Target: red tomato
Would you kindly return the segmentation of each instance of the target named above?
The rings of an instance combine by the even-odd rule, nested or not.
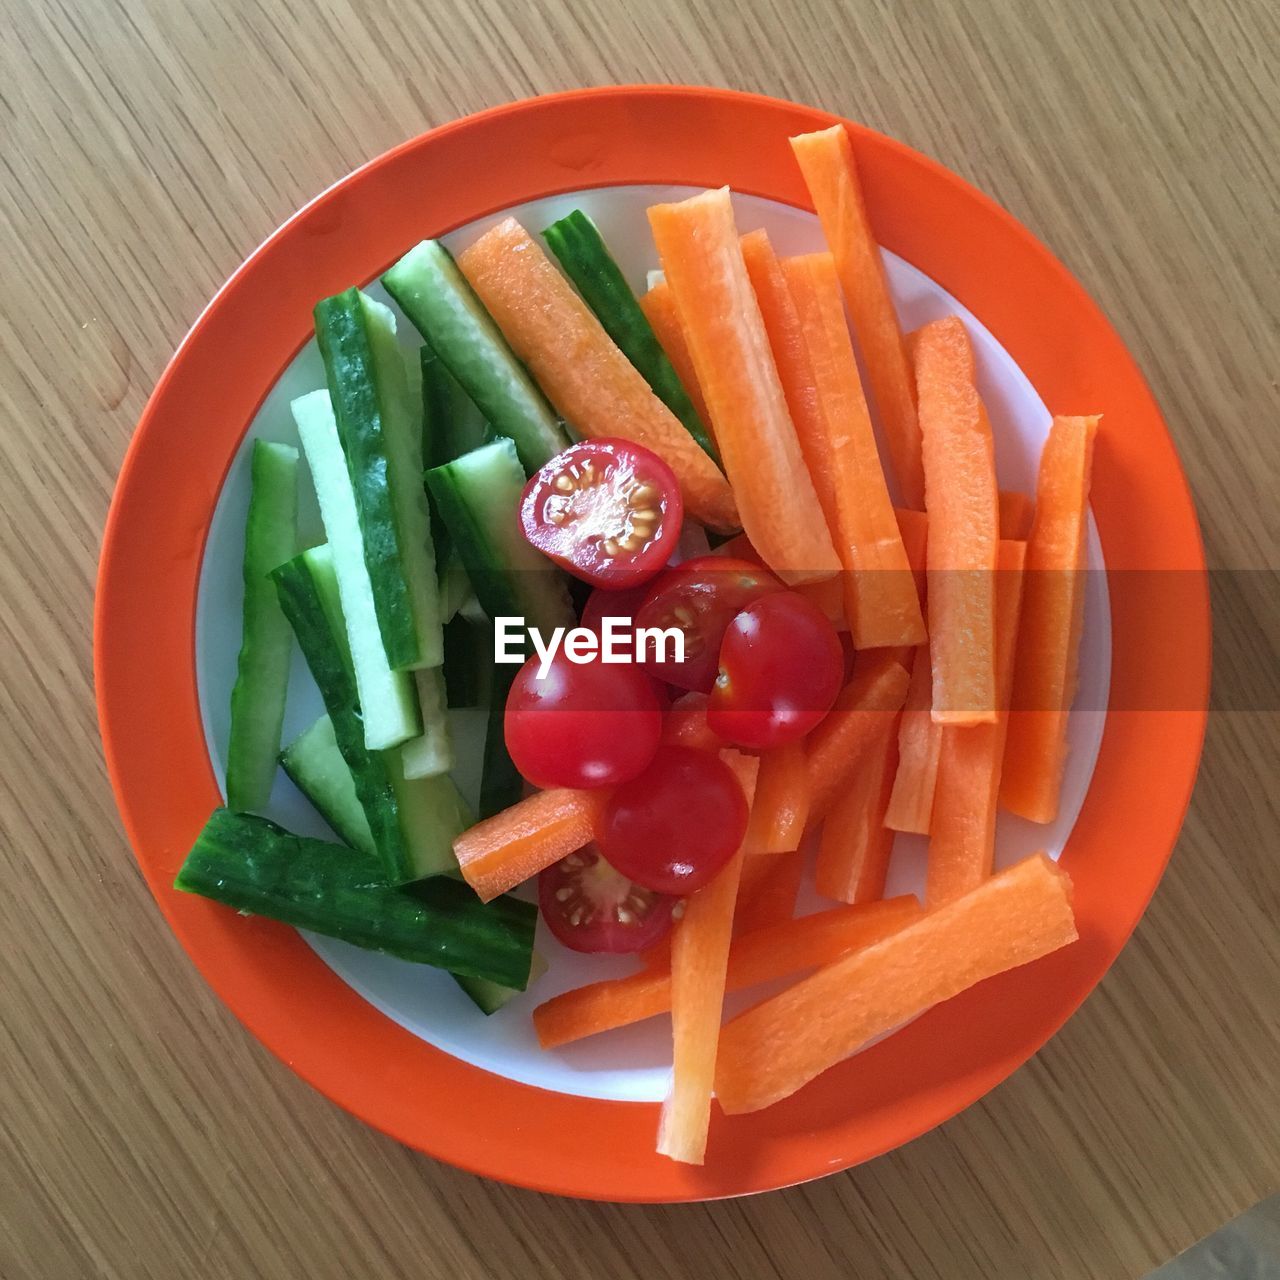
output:
[[[740,746],[762,749],[797,740],[819,723],[831,708],[840,689],[844,671],[844,654],[837,632],[818,606],[798,593],[786,592],[758,600],[737,614],[726,631],[720,651],[720,668],[708,707],[708,727],[722,739]]]
[[[665,745],[679,745],[717,752],[725,744],[709,729],[707,721],[708,695],[700,692],[686,692],[672,702],[665,712],[661,737],[661,743]]]
[[[662,725],[661,709],[654,682],[641,668],[628,664],[578,663],[570,661],[561,649],[550,662],[545,677],[538,679],[539,658],[530,658],[516,675],[506,702],[504,725],[505,744],[519,772],[536,787],[604,787],[633,778],[647,767],[657,749]]]
[[[607,617],[625,619],[629,625],[628,632],[634,625],[634,615],[648,595],[648,586],[642,585],[638,587],[615,590],[597,588],[591,592],[582,610],[580,624],[601,635],[603,619]]]
[[[647,660],[644,665],[656,676],[683,689],[709,692],[716,678],[721,641],[732,618],[749,603],[771,593],[785,591],[785,585],[761,565],[709,554],[674,566],[657,581],[635,616],[637,627],[681,630],[684,636],[684,662]]]
[[[603,854],[620,873],[657,892],[686,895],[706,884],[732,856],[744,838],[748,817],[748,804],[735,774],[715,753],[682,746],[662,746],[645,772],[616,788],[606,804],[597,834]]]
[[[641,585],[663,568],[678,543],[684,509],[677,480],[665,462],[647,448],[621,439],[596,439],[572,445],[545,464],[526,485],[520,505],[521,526],[527,540],[574,575],[594,585],[614,589]]]
[[[676,899],[635,884],[608,864],[595,845],[589,845],[539,873],[538,891],[540,910],[552,933],[565,946],[580,952],[630,953],[643,950],[661,939],[669,931]]]

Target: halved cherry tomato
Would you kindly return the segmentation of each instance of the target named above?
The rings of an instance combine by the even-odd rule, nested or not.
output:
[[[663,746],[643,773],[613,790],[599,821],[598,840],[603,854],[617,870],[637,883],[659,892],[686,895],[706,884],[727,862],[744,839],[749,805],[734,772],[714,753],[682,746]]]
[[[669,931],[676,899],[635,884],[605,861],[596,845],[589,845],[540,872],[538,884],[540,910],[553,935],[565,946],[580,952],[628,953],[641,951],[659,941]]]
[[[678,543],[682,525],[683,505],[678,482],[667,464],[649,449],[621,439],[600,438],[572,445],[545,464],[528,482],[520,504],[520,520],[526,540],[577,577],[594,585],[615,589],[641,585],[663,568]]]
[[[759,599],[738,613],[727,628],[720,651],[719,673],[710,696],[707,720],[710,729],[726,741],[745,747],[764,749],[800,739],[828,714],[840,689],[844,671],[844,652],[834,627],[815,603],[796,592],[786,592]]]
[[[518,772],[537,787],[604,787],[633,778],[647,767],[657,749],[662,725],[661,706],[653,680],[636,664],[573,663],[561,649],[550,662],[545,677],[538,678],[539,658],[530,658],[516,675],[506,701],[503,737]]]
[[[651,588],[649,595],[634,617],[638,627],[680,630],[684,636],[684,662],[647,660],[644,665],[652,674],[683,689],[709,692],[716,678],[721,641],[732,618],[749,603],[770,594],[787,590],[783,583],[759,564],[713,555],[695,558],[669,569]]]

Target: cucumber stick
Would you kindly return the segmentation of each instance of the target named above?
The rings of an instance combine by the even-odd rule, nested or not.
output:
[[[296,836],[261,818],[236,814],[222,808],[215,810],[195,842],[175,880],[175,888],[207,897],[243,912],[266,916],[359,946],[518,989],[527,986],[538,909],[508,896],[483,905],[467,885],[450,877],[437,877],[404,889],[383,884],[373,864],[332,843]]]
[[[504,986],[485,979],[479,979],[458,974],[453,974],[457,984],[486,1016],[495,1013],[521,994],[520,990]],[[530,986],[548,970],[548,962],[537,952],[533,953],[528,982]]]
[[[410,779],[425,778],[447,773],[453,768],[456,761],[447,719],[447,700],[444,668],[414,671],[423,727],[422,734],[406,742],[399,748],[405,776]]]
[[[481,413],[428,343],[420,349],[420,363],[423,409],[423,446],[424,466],[430,468],[441,465],[487,442],[489,434],[487,425]]]
[[[482,608],[491,617],[516,617],[548,634],[557,626],[572,627],[576,622],[562,574],[524,539],[519,525],[518,510],[525,480],[513,442],[500,438],[427,473],[427,483]]]
[[[520,665],[493,663],[491,668],[485,742],[483,754],[479,806],[481,819],[491,817],[516,803],[523,794],[524,781],[510,756],[505,737],[505,706],[513,682],[520,669]]]
[[[546,228],[543,234],[556,258],[610,337],[706,453],[719,464],[719,457],[709,432],[622,273],[591,218],[578,209]]]
[[[480,674],[482,669],[491,660],[484,652],[485,637],[481,630],[472,626],[466,619],[459,616],[451,620],[445,627],[445,659],[443,668],[448,708],[474,707],[479,705]]]
[[[243,628],[237,675],[231,698],[231,721],[226,770],[227,805],[236,810],[260,810],[267,805],[276,771],[288,680],[291,645],[289,624],[281,611],[270,576],[272,570],[297,552],[298,451],[288,445],[255,440],[251,452],[251,492],[245,539]]]
[[[568,436],[549,403],[519,360],[443,245],[434,240],[422,241],[382,276],[382,283],[496,432],[514,441],[522,465],[531,474],[569,444]]]
[[[284,749],[280,756],[280,762],[288,776],[344,842],[353,849],[372,858],[378,855],[367,817],[359,799],[351,771],[339,749],[330,716],[323,715]]]
[[[364,537],[328,391],[320,390],[293,401],[291,406],[310,469],[332,555],[363,720],[364,742],[372,750],[387,748],[417,735],[422,729],[413,678],[392,668],[383,642],[374,602],[374,588],[365,560]]]
[[[374,608],[390,666],[395,670],[438,666],[442,660],[442,639],[429,513],[421,481],[423,467],[420,407],[411,397],[406,368],[397,340],[394,313],[354,288],[318,302],[314,314],[318,343],[325,365],[331,400],[361,528],[364,560],[372,584]]]

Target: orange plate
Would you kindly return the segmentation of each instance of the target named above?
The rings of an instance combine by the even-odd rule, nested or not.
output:
[[[803,208],[809,204],[786,138],[832,124],[830,114],[780,101],[706,88],[628,87],[567,93],[504,106],[439,128],[373,161],[307,205],[264,244],[219,292],[174,356],[146,408],[122,468],[106,529],[95,608],[95,677],[106,758],[126,831],[162,911],[207,980],[250,1030],[306,1080],[364,1120],[405,1143],[470,1171],[549,1192],[609,1200],[680,1201],[734,1195],[794,1184],[883,1154],[949,1118],[997,1085],[1046,1041],[1104,974],[1138,920],[1169,858],[1193,787],[1204,728],[1210,657],[1208,595],[1199,573],[1184,574],[1177,626],[1113,592],[1111,708],[1090,789],[1063,858],[1075,882],[1081,941],[1031,967],[1006,974],[931,1012],[781,1104],[751,1117],[714,1117],[705,1168],[681,1167],[654,1154],[658,1105],[584,1099],[516,1084],[451,1058],[394,1024],[347,987],[291,928],[237,914],[170,889],[175,870],[218,797],[202,729],[194,663],[194,612],[204,541],[223,479],[260,401],[310,335],[313,300],[379,274],[416,241],[521,202],[586,186],[647,183],[719,185]],[[959,178],[905,146],[851,124],[871,216],[887,247],[924,271],[980,317],[1056,412],[1104,411],[1115,429],[1099,433],[1092,502],[1108,569],[1204,569],[1196,516],[1174,448],[1148,389],[1116,333],[1065,268],[1008,214]],[[200,431],[191,431],[191,406],[200,406]]]

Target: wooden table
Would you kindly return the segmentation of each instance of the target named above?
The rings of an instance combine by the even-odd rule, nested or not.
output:
[[[1088,1004],[1038,1057],[983,1103],[896,1154],[814,1185],[731,1204],[645,1209],[564,1202],[483,1182],[405,1151],[331,1106],[265,1053],[209,993],[155,910],[121,834],[98,750],[89,636],[96,553],[114,477],[141,406],[177,341],[231,269],[298,205],[368,157],[420,130],[500,101],[569,86],[647,80],[724,84],[800,99],[848,114],[932,154],[991,193],[1062,255],[1114,320],[1153,383],[1186,462],[1215,568],[1275,567],[1280,460],[1277,406],[1277,11],[1270,1],[916,0],[909,4],[757,0],[543,0],[537,6],[482,0],[173,3],[151,0],[5,0],[0,76],[0,536],[2,931],[0,1273],[10,1280],[77,1280],[81,1277],[651,1277],[1131,1277],[1141,1274],[1280,1185],[1280,982],[1276,702],[1256,677],[1277,667],[1275,579],[1234,576],[1218,594],[1218,694],[1199,788],[1174,864],[1133,942]]]

